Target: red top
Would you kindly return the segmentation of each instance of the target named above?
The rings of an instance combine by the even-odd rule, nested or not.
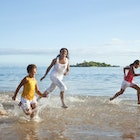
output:
[[[134,76],[131,70],[129,70],[127,76],[126,75],[125,80],[131,83],[132,83]]]

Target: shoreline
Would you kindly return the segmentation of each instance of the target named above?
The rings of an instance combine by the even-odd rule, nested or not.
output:
[[[43,140],[47,139],[50,140],[54,139],[61,140],[79,140],[83,139],[88,140],[95,139],[110,140],[118,139],[116,140],[123,140],[124,138],[129,139],[130,137],[136,139],[140,138],[139,132],[140,124],[140,106],[136,105],[135,101],[130,101],[118,99],[113,102],[109,102],[106,97],[88,97],[74,96],[66,97],[66,102],[68,106],[67,110],[62,108],[59,96],[52,96],[47,99],[44,98],[39,101],[38,106],[38,118],[34,121],[30,121],[27,116],[24,115],[23,111],[19,108],[18,104],[10,99],[9,95],[2,95],[1,102],[1,109],[8,114],[0,115],[0,128],[1,132],[0,139],[7,140],[12,140],[10,139],[19,140],[26,140],[27,138],[34,139],[39,139]],[[10,138],[9,135],[6,134],[10,134]]]

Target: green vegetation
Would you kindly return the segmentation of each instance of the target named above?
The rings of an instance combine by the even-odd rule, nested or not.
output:
[[[109,64],[97,62],[92,61],[88,62],[84,61],[83,63],[78,63],[75,65],[71,65],[71,67],[120,67],[118,66],[113,65],[113,66]]]

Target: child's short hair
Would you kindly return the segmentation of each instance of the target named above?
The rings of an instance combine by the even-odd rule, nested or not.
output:
[[[34,64],[29,64],[27,67],[27,71],[28,73],[33,69],[38,67]]]

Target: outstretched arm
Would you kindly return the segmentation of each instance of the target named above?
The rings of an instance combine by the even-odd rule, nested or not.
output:
[[[50,65],[47,69],[45,74],[44,75],[40,80],[41,81],[44,79],[49,72],[50,70],[56,62],[56,58],[54,59],[53,59]]]
[[[42,97],[46,97],[46,95],[42,94],[39,89],[38,86],[38,84],[36,82],[35,90],[38,95]]]
[[[140,74],[134,74],[134,76],[140,76]]]
[[[13,98],[12,96],[12,100],[16,100],[17,93],[18,93],[20,89],[27,81],[26,76],[20,83],[17,88],[15,92]]]

